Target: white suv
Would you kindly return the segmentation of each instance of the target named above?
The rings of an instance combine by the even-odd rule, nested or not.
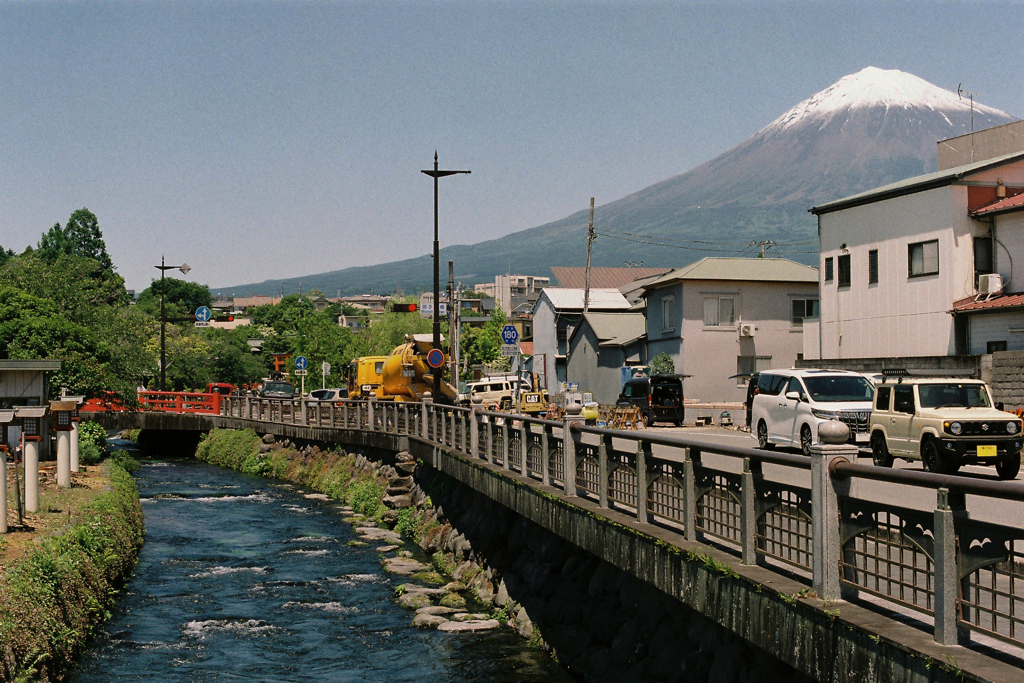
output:
[[[760,373],[752,404],[751,427],[760,448],[767,449],[777,444],[799,446],[805,455],[809,455],[811,446],[818,442],[818,426],[822,423],[834,419],[844,422],[850,429],[850,443],[868,445],[870,418],[874,388],[864,375],[852,371],[807,369],[765,370]]]

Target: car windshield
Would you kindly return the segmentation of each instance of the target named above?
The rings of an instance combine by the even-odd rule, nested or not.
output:
[[[830,376],[815,376],[802,378],[812,400],[819,402],[845,402],[872,401],[873,391],[871,384],[863,377],[855,376],[834,375]]]
[[[290,393],[294,392],[294,387],[290,383],[278,382],[269,382],[264,385],[264,392],[281,392]]]
[[[918,386],[921,408],[962,407],[966,408],[985,407],[990,407],[989,397],[984,385],[971,383],[945,383],[941,384],[922,384]]]

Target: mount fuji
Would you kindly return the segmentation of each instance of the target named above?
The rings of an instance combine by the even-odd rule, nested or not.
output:
[[[1015,119],[999,110],[961,100],[956,94],[902,71],[869,67],[847,76],[790,109],[750,138],[717,157],[693,169],[596,209],[594,221],[600,235],[594,246],[594,266],[622,266],[625,258],[651,266],[680,267],[705,256],[742,254],[751,241],[770,240],[779,244],[768,253],[808,263],[816,262],[815,221],[806,211],[814,205],[936,170],[936,141],[971,132],[972,115],[975,130],[1008,123]],[[550,266],[585,264],[587,211],[581,211],[558,221],[474,245],[450,246],[441,250],[441,262],[454,259],[459,280],[467,284],[490,281],[514,264],[518,273],[548,275]],[[288,279],[293,292],[299,285],[327,292],[417,292],[429,288],[432,275],[431,256]],[[276,292],[282,279],[223,289],[241,294]]]

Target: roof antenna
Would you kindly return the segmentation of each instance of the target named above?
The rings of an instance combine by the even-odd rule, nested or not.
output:
[[[971,116],[970,120],[971,126],[971,162],[975,162],[974,141],[974,97],[983,95],[983,93],[978,93],[967,91],[962,89],[962,82],[958,84],[958,89],[957,91],[958,97],[961,101],[965,95],[969,98],[970,104]]]

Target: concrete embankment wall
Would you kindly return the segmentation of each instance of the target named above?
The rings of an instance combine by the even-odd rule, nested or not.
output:
[[[0,579],[0,681],[61,681],[95,627],[104,620],[114,604],[117,592],[133,571],[143,539],[143,516],[137,490],[130,474],[118,467],[111,467],[111,489],[97,500],[80,516],[51,537],[42,540],[24,557],[11,565]]]

